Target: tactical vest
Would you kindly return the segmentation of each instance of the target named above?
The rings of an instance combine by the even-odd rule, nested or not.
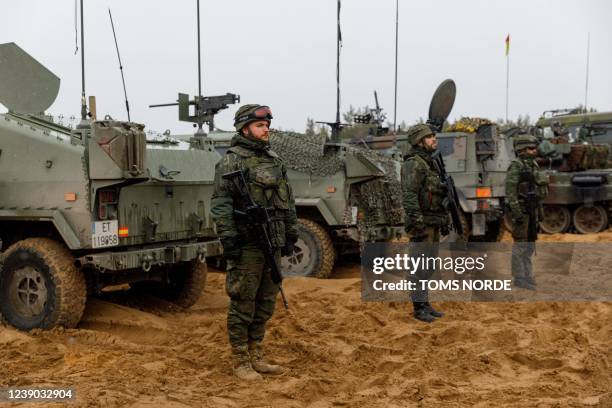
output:
[[[448,222],[448,211],[446,207],[447,203],[446,189],[442,183],[441,176],[432,166],[428,161],[416,154],[406,159],[418,161],[420,166],[426,169],[426,174],[421,188],[419,191],[419,205],[424,217],[424,223],[432,225],[446,225]]]
[[[240,146],[232,146],[227,152],[236,154],[242,159],[238,161],[240,169],[244,172],[251,196],[256,203],[268,209],[272,220],[269,228],[270,238],[274,247],[283,247],[285,243],[285,221],[289,218],[290,202],[290,189],[284,167],[276,154],[269,150],[264,153],[258,153]],[[244,229],[250,239],[256,240],[261,237],[254,236],[248,229]],[[248,224],[248,220],[242,220],[244,225]]]
[[[528,177],[522,175],[526,173],[532,173],[534,177],[536,195],[539,203],[545,198],[548,193],[548,186],[549,182],[548,177],[544,172],[539,171],[539,167],[535,161],[533,161],[531,167],[528,162],[520,159],[514,159],[519,165],[521,175],[519,180],[518,189],[518,193],[519,201],[524,205],[529,189],[529,184]]]

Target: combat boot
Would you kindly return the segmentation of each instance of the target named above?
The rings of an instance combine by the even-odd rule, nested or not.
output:
[[[257,372],[253,368],[250,361],[248,346],[244,346],[232,347],[233,369],[234,375],[241,380],[248,381],[262,380],[262,376]]]
[[[414,308],[413,315],[415,319],[428,323],[435,321],[435,317],[433,316],[425,305],[425,303],[417,302],[414,303]]]
[[[526,279],[520,278],[515,278],[513,282],[514,286],[529,290],[535,291],[536,289],[535,281],[531,282]]]
[[[270,364],[264,361],[263,356],[263,348],[261,342],[255,341],[250,341],[248,344],[251,365],[254,370],[259,373],[276,375],[277,374],[281,374],[285,371],[284,367],[278,365]]]
[[[435,310],[429,302],[426,302],[424,306],[424,308],[428,311],[430,315],[434,317],[439,318],[444,316],[444,313],[439,311]]]

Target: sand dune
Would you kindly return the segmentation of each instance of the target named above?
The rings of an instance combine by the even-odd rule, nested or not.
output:
[[[265,342],[271,359],[291,368],[286,374],[255,384],[240,384],[232,377],[225,325],[227,301],[224,291],[224,274],[211,270],[205,294],[197,305],[186,311],[154,298],[118,292],[90,301],[83,321],[77,330],[34,331],[26,334],[0,325],[0,385],[5,386],[73,386],[77,392],[77,406],[180,407],[250,407],[269,406],[298,407],[515,406],[589,406],[612,407],[612,303],[590,302],[490,303],[447,302],[439,305],[447,315],[430,326],[410,318],[408,304],[362,303],[360,296],[359,264],[340,265],[333,280],[295,278],[286,280],[285,286],[291,308],[287,313],[279,302]],[[548,236],[542,240],[564,241],[569,237],[586,242],[612,240],[611,232],[591,236],[568,235]]]

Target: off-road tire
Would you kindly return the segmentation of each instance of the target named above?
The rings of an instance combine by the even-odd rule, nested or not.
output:
[[[167,275],[169,282],[157,280],[150,280],[134,282],[130,283],[131,290],[139,294],[145,294],[154,296],[171,302],[183,308],[188,308],[196,304],[203,292],[206,284],[207,274],[207,267],[206,263],[202,263],[198,260],[194,260],[189,262],[184,262],[170,267]]]
[[[307,219],[298,218],[298,238],[308,247],[310,259],[306,268],[308,269],[294,273],[289,272],[288,275],[314,277],[325,279],[330,277],[333,270],[336,257],[336,252],[330,237],[326,230],[322,226],[315,222]],[[283,264],[288,263],[284,259]]]
[[[167,288],[166,298],[176,304],[184,308],[188,308],[196,304],[203,292],[206,284],[207,276],[207,265],[196,259],[190,262],[184,262],[174,267],[173,274],[170,283]]]
[[[5,322],[21,330],[28,330],[36,328],[48,329],[58,326],[69,328],[76,327],[83,315],[86,306],[87,290],[84,274],[74,264],[72,255],[63,244],[48,238],[29,238],[15,243],[5,251],[3,268],[0,272],[0,315]],[[44,294],[47,300],[42,303],[42,309],[33,316],[27,316],[15,308],[15,304],[9,299],[11,287],[14,283],[15,274],[29,269],[30,276],[36,276],[32,281],[24,279],[20,282],[35,290],[34,300]],[[26,295],[30,303],[31,295],[28,291]]]

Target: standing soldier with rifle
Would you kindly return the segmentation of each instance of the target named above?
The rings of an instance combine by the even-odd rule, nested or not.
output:
[[[297,240],[297,220],[293,195],[287,179],[285,166],[269,146],[269,127],[272,117],[270,107],[250,104],[240,107],[236,113],[234,125],[237,132],[232,140],[230,149],[216,167],[215,180],[215,191],[212,197],[211,213],[224,249],[224,256],[227,262],[226,291],[230,298],[227,322],[228,333],[234,361],[233,367],[235,375],[243,381],[262,379],[259,373],[278,374],[284,370],[281,366],[266,363],[263,359],[262,343],[265,332],[265,325],[273,313],[282,278],[278,269],[278,262],[281,255],[290,255]]]
[[[537,139],[533,136],[525,134],[516,137],[513,143],[517,158],[512,161],[507,171],[506,184],[506,206],[512,222],[512,234],[514,242],[512,250],[512,262],[511,267],[515,286],[535,291],[536,285],[531,258],[535,250],[535,244],[539,222],[540,204],[547,192],[547,182],[538,171],[538,165],[535,160],[537,153]]]
[[[429,125],[419,124],[409,129],[407,136],[408,141],[412,147],[408,153],[402,166],[401,173],[403,196],[403,205],[405,212],[405,230],[411,236],[410,241],[425,244],[416,246],[426,252],[426,256],[437,256],[437,245],[440,240],[440,235],[447,235],[449,231],[449,218],[448,213],[449,191],[442,178],[443,169],[434,154],[437,148],[437,141],[435,133]],[[416,319],[429,323],[442,316],[442,312],[436,311],[429,302],[427,289],[421,290],[421,282],[428,280],[434,271],[421,268],[415,274],[418,279],[417,286],[418,290],[411,291],[411,298],[413,302],[414,310],[413,314]],[[454,197],[454,191],[449,195]]]

